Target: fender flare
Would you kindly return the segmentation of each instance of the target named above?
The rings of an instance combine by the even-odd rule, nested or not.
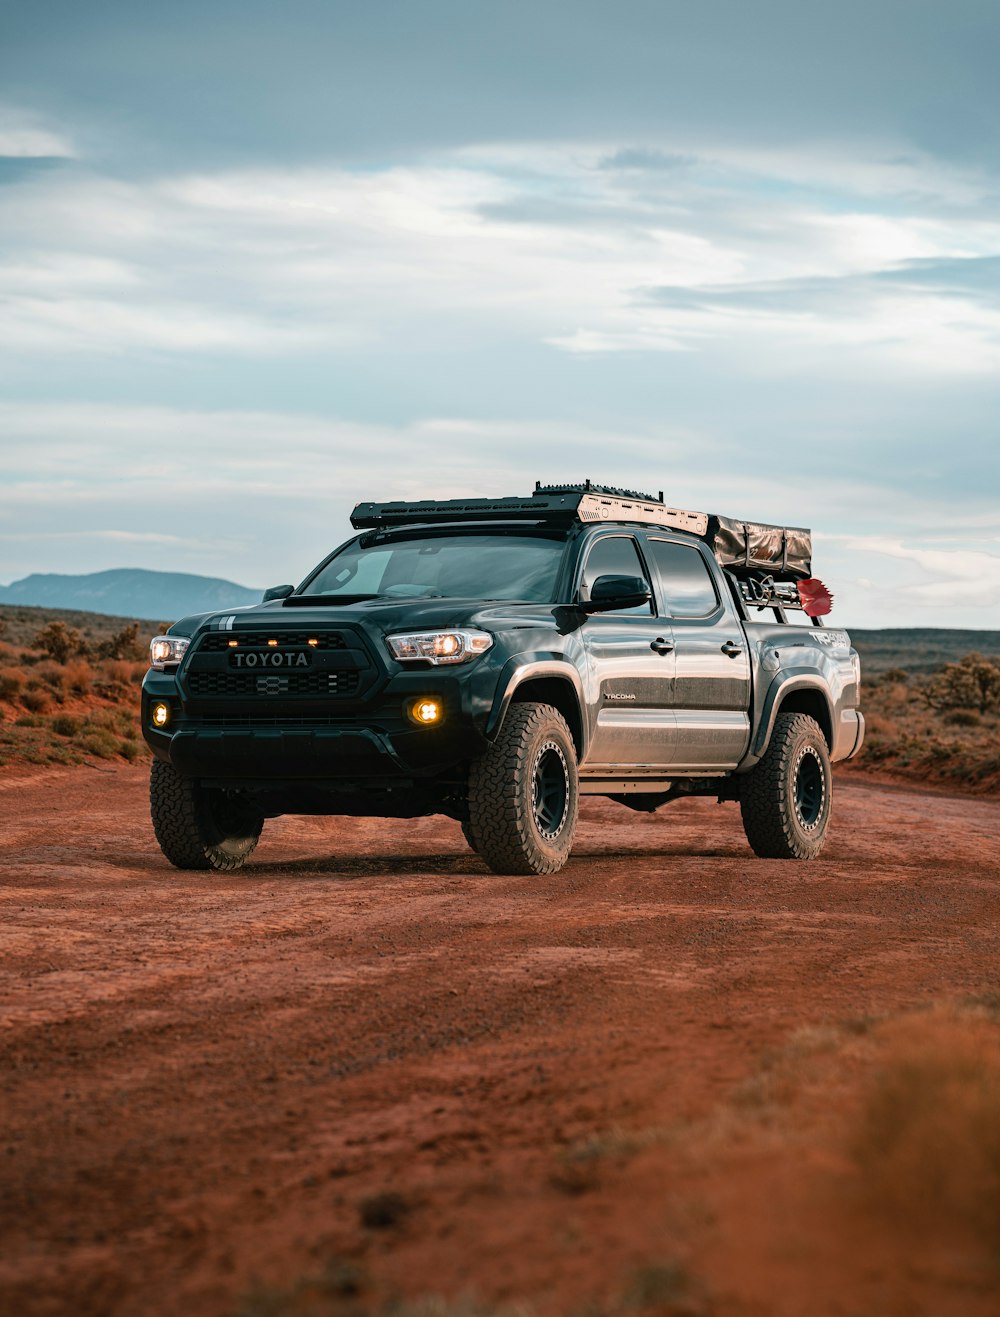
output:
[[[779,673],[775,676],[765,694],[758,727],[744,762],[751,761],[756,762],[765,752],[769,744],[780,705],[786,696],[794,691],[807,690],[816,692],[822,699],[826,709],[829,730],[828,741],[831,750],[836,727],[833,706],[823,674],[818,669],[805,673],[800,671],[794,675],[783,676]]]
[[[497,684],[495,697],[485,726],[485,735],[490,741],[496,737],[516,690],[527,681],[542,678],[555,678],[567,682],[574,691],[578,712],[581,744],[579,758],[582,763],[588,747],[589,735],[586,714],[586,704],[581,676],[575,666],[567,661],[552,657],[531,659],[521,656],[509,660],[503,667]]]

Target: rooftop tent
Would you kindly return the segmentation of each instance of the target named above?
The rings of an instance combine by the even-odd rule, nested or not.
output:
[[[719,564],[735,571],[763,571],[774,576],[789,579],[806,579],[812,576],[811,551],[811,531],[806,528],[780,526],[742,521],[710,514],[707,529],[702,537],[711,548]]]

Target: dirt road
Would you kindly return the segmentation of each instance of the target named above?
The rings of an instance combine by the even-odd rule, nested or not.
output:
[[[1000,802],[927,795],[852,779],[838,782],[833,838],[822,860],[805,865],[757,861],[744,842],[736,809],[693,800],[646,818],[606,802],[587,803],[573,861],[554,879],[491,877],[447,819],[407,823],[289,818],[269,823],[252,867],[237,875],[178,874],[160,858],[147,821],[144,769],[73,769],[0,776],[3,965],[0,971],[0,1309],[6,1314],[353,1314],[428,1295],[530,1304],[538,1313],[839,1314],[995,1313],[1000,1306],[996,1251],[971,1217],[891,1210],[870,1181],[857,1136],[871,1078],[915,1019],[994,1033],[1000,980]]]

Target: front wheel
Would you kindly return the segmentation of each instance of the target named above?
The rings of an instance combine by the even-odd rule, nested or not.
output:
[[[832,778],[829,754],[825,738],[817,722],[806,714],[786,713],[777,716],[768,748],[759,762],[741,781],[741,811],[746,836],[755,854],[763,858],[784,859],[811,859],[819,854],[826,842],[831,810]]]
[[[150,783],[151,816],[156,837],[164,856],[179,869],[230,871],[240,868],[256,847],[263,827],[263,817],[250,801],[207,788],[181,775],[170,765],[159,760],[153,760]]]
[[[559,871],[568,860],[576,827],[578,804],[578,784],[575,746],[567,722],[553,706],[527,702],[511,705],[496,739],[486,753],[472,765],[469,782],[469,827],[477,852],[493,872],[504,874],[550,874]]]

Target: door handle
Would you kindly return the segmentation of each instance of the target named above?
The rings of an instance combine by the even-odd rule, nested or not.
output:
[[[671,653],[675,647],[674,641],[664,638],[658,637],[651,642],[650,648],[659,654],[664,655]]]
[[[730,657],[735,657],[743,652],[743,647],[730,640],[721,645],[721,652]]]

